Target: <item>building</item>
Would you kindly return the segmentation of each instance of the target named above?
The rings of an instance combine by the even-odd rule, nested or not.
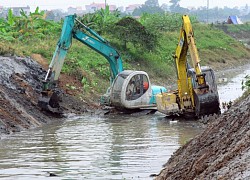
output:
[[[105,3],[93,3],[89,5],[87,5],[85,6],[87,14],[88,13],[92,13],[96,11],[101,9],[105,9]],[[111,11],[115,11],[117,9],[116,6],[117,5],[110,5],[108,4],[110,12]]]
[[[140,4],[131,4],[133,5],[129,5],[129,6],[125,8],[125,12],[128,14],[132,14],[135,9],[140,7],[142,5]]]
[[[68,15],[77,14],[77,15],[81,15],[85,12],[81,9],[83,8],[79,6],[80,7],[70,7],[66,10],[68,10]]]
[[[122,6],[118,7],[117,6],[117,10],[121,12],[124,12],[124,7]]]
[[[29,15],[30,13],[30,7],[28,6],[26,7],[13,7],[9,8],[12,9],[13,15],[16,16],[21,16],[20,12],[21,12],[22,9],[26,15]]]
[[[196,10],[195,6],[188,6],[187,9],[191,11],[196,11]]]
[[[52,10],[45,10],[45,15],[46,13],[45,18],[47,20],[60,21],[62,19],[69,14],[65,12],[61,9],[54,9]]]
[[[6,18],[8,14],[8,9],[2,6],[0,6],[0,18]]]

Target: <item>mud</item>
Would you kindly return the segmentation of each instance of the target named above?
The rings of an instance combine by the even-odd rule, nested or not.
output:
[[[40,94],[42,86],[41,80],[44,79],[46,72],[41,65],[34,61],[30,58],[23,58],[15,56],[10,57],[0,57],[0,69],[1,67],[0,76],[0,138],[2,134],[7,134],[20,131],[26,129],[37,127],[43,124],[51,122],[59,118],[49,114],[41,111],[37,104],[38,98]],[[83,101],[78,99],[73,96],[64,93],[63,99],[61,104],[64,110],[65,114],[72,113],[77,114],[86,112],[91,111],[92,107]]]
[[[238,179],[249,179],[250,177],[250,135],[250,95],[242,101],[235,104],[227,111],[218,117],[210,117],[208,127],[199,135],[190,141],[185,145],[176,151],[174,154],[164,166],[164,167],[155,180],[172,179]]]

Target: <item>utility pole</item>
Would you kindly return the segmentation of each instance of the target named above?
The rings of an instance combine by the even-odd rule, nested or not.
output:
[[[207,24],[208,22],[208,18],[209,18],[208,14],[209,10],[209,0],[207,0]]]
[[[108,0],[105,0],[105,9],[107,5],[107,3],[106,1]]]

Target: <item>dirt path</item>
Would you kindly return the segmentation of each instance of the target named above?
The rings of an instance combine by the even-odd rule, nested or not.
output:
[[[40,126],[45,123],[48,123],[52,121],[57,119],[57,118],[48,114],[41,112],[37,104],[38,97],[42,87],[40,86],[42,85],[41,81],[45,76],[46,70],[45,72],[41,65],[29,58],[23,58],[14,56],[12,57],[0,57],[0,69],[1,67],[0,76],[0,138],[2,134],[6,134]],[[93,108],[88,104],[75,98],[74,96],[69,95],[65,95],[63,99],[62,105],[64,109],[65,113],[83,113],[89,111]]]

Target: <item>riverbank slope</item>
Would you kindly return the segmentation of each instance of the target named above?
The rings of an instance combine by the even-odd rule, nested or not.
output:
[[[178,149],[165,165],[163,169],[157,177],[156,180],[171,179],[171,180],[176,179],[250,179],[250,161],[249,157],[250,153],[250,140],[249,142],[250,134],[250,96],[248,95],[245,99],[235,104],[227,111],[219,117],[217,118],[210,119],[210,123],[203,133],[202,133],[187,143],[182,147]]]
[[[30,58],[25,58],[14,56],[0,56],[0,65],[1,69],[0,76],[0,138],[2,134],[7,134],[20,131],[25,129],[34,128],[58,119],[58,118],[51,114],[46,113],[41,111],[39,107],[37,106],[38,98],[42,89],[42,84],[41,80],[44,79],[46,72],[40,64]],[[80,100],[80,99],[73,96],[69,89],[64,89],[65,94],[62,101],[61,105],[64,110],[65,114],[73,113],[76,114],[80,114],[91,111],[94,107],[90,104]],[[72,77],[64,77],[64,79],[68,79],[69,81],[73,81]]]

